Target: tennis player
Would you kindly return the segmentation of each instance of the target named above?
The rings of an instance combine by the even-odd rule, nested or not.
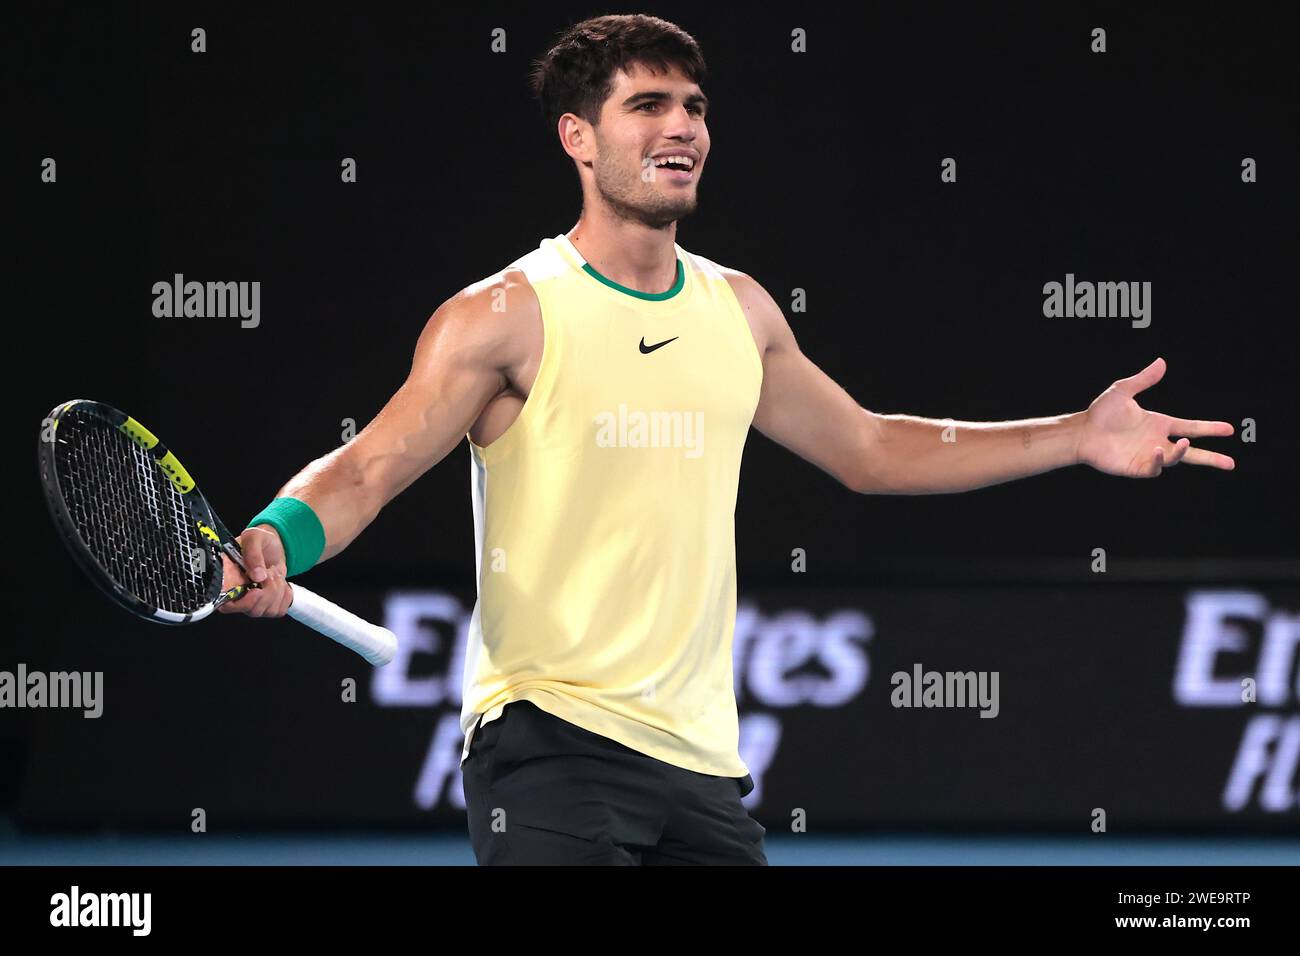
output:
[[[583,205],[577,225],[445,301],[432,315],[417,343],[409,377],[375,419],[353,440],[300,471],[239,537],[256,589],[222,612],[283,616],[291,597],[284,580],[342,552],[393,498],[468,437],[478,589],[464,674],[462,767],[471,840],[479,863],[765,864],[764,831],[741,803],[754,784],[740,756],[731,649],[736,600],[734,513],[742,452],[750,425],[861,494],[956,493],[1083,462],[1113,476],[1152,477],[1181,462],[1231,469],[1231,458],[1190,446],[1189,438],[1231,435],[1229,423],[1183,420],[1143,410],[1134,397],[1164,376],[1163,359],[1111,385],[1082,412],[1010,422],[977,423],[877,414],[862,407],[801,352],[781,310],[759,283],[676,244],[677,222],[695,211],[710,147],[704,61],[695,39],[662,18],[600,16],[572,26],[534,66],[533,87],[581,182]],[[244,579],[227,565],[227,587]]]

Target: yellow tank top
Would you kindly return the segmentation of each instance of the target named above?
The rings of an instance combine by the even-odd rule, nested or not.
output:
[[[636,293],[598,275],[563,233],[509,266],[522,271],[539,299],[545,344],[534,384],[514,423],[486,448],[470,442],[478,599],[470,620],[461,719],[465,760],[479,715],[490,722],[508,702],[525,700],[561,719],[667,763],[706,774],[741,777],[750,772],[739,756],[732,653],[736,600],[734,516],[742,451],[759,399],[763,363],[735,293],[714,263],[675,246],[679,269],[674,287],[660,294]]]

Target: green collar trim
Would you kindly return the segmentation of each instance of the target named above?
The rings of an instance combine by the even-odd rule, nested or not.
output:
[[[669,290],[661,293],[646,293],[626,287],[602,275],[588,263],[584,262],[582,268],[586,273],[612,289],[643,300],[654,301],[661,301],[671,298],[680,292],[684,286],[685,280],[685,272],[683,262],[678,258],[676,277],[674,284]]]

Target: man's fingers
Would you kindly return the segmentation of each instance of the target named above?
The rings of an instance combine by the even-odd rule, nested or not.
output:
[[[1190,446],[1190,441],[1186,438],[1180,438],[1174,444],[1172,452],[1165,454],[1165,468],[1171,467],[1183,460]]]
[[[1225,470],[1235,470],[1235,460],[1229,456],[1199,448],[1189,447],[1184,456],[1184,461],[1190,464],[1199,465],[1204,465]]]
[[[257,592],[257,597],[246,613],[251,617],[259,618],[264,617],[273,612],[280,595],[274,575],[272,571],[265,569],[267,573],[265,578]]]
[[[240,613],[255,617],[261,616],[261,612],[267,602],[268,592],[266,586],[260,586],[254,587],[250,585],[237,599],[227,601],[217,610],[222,613]]]
[[[1174,418],[1170,420],[1170,434],[1192,438],[1201,437],[1229,437],[1235,432],[1232,424],[1224,421],[1189,420]]]
[[[282,561],[263,568],[263,580],[255,586],[251,585],[238,599],[227,601],[218,608],[218,613],[241,613],[253,618],[278,617],[286,614],[292,598],[287,579],[287,569]],[[245,551],[245,560],[251,572],[252,566]]]
[[[258,535],[240,535],[240,541],[246,572],[252,581],[260,583],[266,580],[268,573],[264,556],[263,539]]]
[[[1165,456],[1164,449],[1160,446],[1153,447],[1153,461],[1152,470],[1148,477],[1155,477],[1161,474],[1165,463]]]
[[[277,607],[276,616],[283,616],[287,614],[288,610],[292,603],[292,587],[286,583],[284,588],[282,597]]]
[[[245,591],[236,599],[228,600],[218,607],[218,613],[243,613],[254,606],[255,596],[258,592],[257,590],[246,586]]]
[[[1167,366],[1163,358],[1157,358],[1145,368],[1134,375],[1120,380],[1115,383],[1127,396],[1132,397],[1160,381],[1163,376]]]
[[[249,616],[258,618],[283,616],[289,604],[289,586],[285,576],[285,568],[281,566],[272,566],[268,571],[267,577],[258,591],[259,596],[254,604],[246,612]]]

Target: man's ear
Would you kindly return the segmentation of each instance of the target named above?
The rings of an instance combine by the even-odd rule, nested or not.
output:
[[[573,113],[565,113],[558,121],[557,130],[562,146],[570,157],[585,165],[590,166],[594,160],[594,152],[595,146],[593,128],[589,123]]]

